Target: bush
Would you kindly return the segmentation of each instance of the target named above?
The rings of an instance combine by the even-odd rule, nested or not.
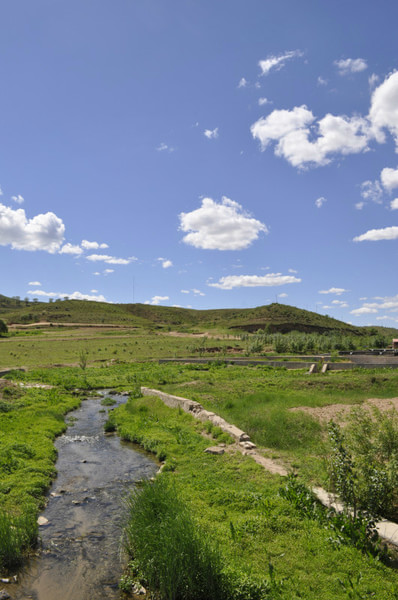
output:
[[[0,337],[7,334],[8,332],[8,328],[5,322],[1,319],[0,320]]]
[[[374,407],[371,413],[361,408],[354,408],[351,413],[344,431],[334,422],[329,423],[329,438],[331,447],[330,462],[330,474],[332,483],[336,491],[347,505],[351,505],[356,513],[357,509],[367,511],[375,517],[382,516],[394,519],[398,517],[398,413],[394,410],[382,413]]]

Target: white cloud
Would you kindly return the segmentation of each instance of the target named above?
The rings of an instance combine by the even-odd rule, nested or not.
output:
[[[377,74],[373,73],[373,74],[369,76],[368,81],[370,88],[372,89],[375,87],[379,80],[379,76]]]
[[[288,297],[288,294],[286,293],[280,293],[282,294],[278,294],[279,299],[280,298],[284,298]]]
[[[108,264],[116,264],[125,265],[130,264],[131,261],[132,263],[133,257],[126,259],[113,257],[108,255],[97,254],[93,254],[91,255],[86,256],[87,260],[93,261],[94,262],[103,261]]]
[[[392,240],[398,238],[398,226],[390,226],[392,227],[387,227],[380,229],[374,229],[370,230],[363,234],[353,238],[353,241],[357,242],[368,241]]]
[[[189,290],[181,289],[183,290],[180,290],[181,293],[188,294],[190,293]]]
[[[315,204],[317,208],[321,208],[323,204],[327,202],[327,199],[323,197],[320,197],[316,199]]]
[[[334,299],[336,300],[332,300],[332,304],[336,306],[341,308],[345,308],[349,306],[345,301]]]
[[[355,204],[355,208],[358,210],[362,210],[365,205],[365,202],[359,201],[361,202],[359,202]]]
[[[109,247],[106,243],[99,243],[95,241],[82,240],[81,245],[84,249],[88,250],[105,249]]]
[[[321,290],[317,293],[324,294],[333,294],[340,295],[349,291],[343,288],[332,287],[327,290]]]
[[[369,113],[369,117],[373,127],[373,133],[378,142],[385,142],[385,136],[384,129],[388,129],[393,136],[398,148],[398,71],[395,71],[386,78],[382,84],[375,89],[372,95],[371,105]]]
[[[247,86],[248,82],[244,77],[242,77],[239,82],[238,84],[238,88],[243,88]]]
[[[94,289],[93,289],[89,291],[92,293],[95,294],[99,293],[98,292],[98,290]]]
[[[172,267],[173,265],[172,261],[164,258],[158,258],[158,261],[162,262],[162,267],[165,269]]]
[[[80,255],[84,252],[83,251],[81,247],[77,245],[73,245],[69,243],[63,245],[59,251],[59,254],[63,254]]]
[[[145,301],[145,304],[155,305],[159,305],[160,303],[161,302],[169,300],[169,297],[167,296],[155,296],[149,301],[150,300]]]
[[[261,106],[271,103],[272,102],[265,97],[260,97],[258,100],[258,105]]]
[[[168,145],[166,143],[162,142],[156,149],[157,151],[162,152],[166,151],[170,153],[173,152],[174,152],[175,148]]]
[[[20,195],[16,195],[18,196],[12,196],[11,198],[14,202],[18,204],[22,204],[24,202],[24,198]]]
[[[199,290],[194,288],[193,287],[192,292],[195,296],[205,296],[205,294]]]
[[[383,186],[386,190],[390,192],[394,189],[398,187],[398,169],[389,168],[385,167],[387,168],[382,169],[380,176],[381,181]]]
[[[363,71],[367,69],[367,64],[365,60],[361,58],[354,59],[350,58],[342,59],[334,62],[338,69],[340,75],[346,75],[351,73],[355,73]]]
[[[376,309],[365,306],[363,306],[363,307],[350,311],[350,315],[351,314],[358,316],[365,314],[374,314],[378,312],[378,310]]]
[[[31,281],[33,282],[29,282],[28,285],[31,286],[41,286],[42,284],[38,281]]]
[[[244,211],[240,204],[224,196],[220,204],[209,198],[204,198],[200,208],[191,212],[180,214],[180,229],[188,233],[183,237],[184,242],[197,248],[217,250],[240,250],[248,247],[252,242],[256,240],[261,232],[268,232],[267,227]]]
[[[368,180],[361,183],[361,196],[366,200],[370,200],[376,203],[380,204],[382,200],[383,191],[380,184],[378,180],[372,181]]]
[[[27,293],[32,296],[39,296],[53,298],[57,298],[55,297],[61,298],[68,297],[69,299],[82,300],[86,300],[103,302],[107,302],[106,298],[102,295],[96,295],[84,294],[78,291],[76,291],[70,294],[66,293],[51,292],[47,292],[40,290],[29,290]]]
[[[369,141],[374,139],[379,143],[386,142],[385,129],[394,136],[398,151],[398,70],[389,75],[372,93],[369,114],[365,117],[357,115],[352,116],[327,114],[318,121],[312,113],[305,105],[288,110],[274,110],[265,118],[261,118],[250,126],[253,138],[258,139],[263,151],[271,142],[275,143],[274,154],[284,158],[295,167],[323,166],[331,162],[333,155],[345,155],[369,151]],[[348,66],[358,68],[360,63],[342,61]]]
[[[260,141],[261,149],[264,150],[271,141],[275,142],[274,154],[283,157],[295,167],[320,166],[328,164],[331,160],[331,155],[340,153],[344,155],[361,152],[367,150],[369,135],[369,126],[366,120],[360,117],[335,116],[328,114],[314,125],[315,118],[313,114],[306,106],[302,105],[291,110],[274,110],[265,118],[261,118],[251,126],[252,137]]]
[[[297,270],[290,268],[288,270],[289,273],[297,274],[298,272]]]
[[[219,136],[219,130],[217,126],[214,130],[206,129],[204,132],[204,136],[209,139],[217,139]]]
[[[304,54],[300,51],[296,50],[294,51],[289,51],[283,54],[276,55],[272,55],[268,56],[266,60],[260,60],[258,64],[259,64],[261,71],[261,75],[268,75],[271,70],[278,70],[282,69],[287,61],[296,57],[300,57]]]
[[[317,80],[317,84],[320,86],[326,86],[328,84],[328,80],[327,79],[322,77],[323,76],[318,76]]]
[[[3,191],[0,185],[0,196],[3,196]]]
[[[398,198],[395,199],[390,202],[390,209],[393,210],[398,210]]]
[[[31,219],[27,219],[26,214],[24,209],[12,209],[0,203],[0,245],[4,246],[9,245],[14,249],[32,251],[42,250],[51,253],[57,252],[64,238],[65,227],[61,219],[51,212],[37,215]]]
[[[243,287],[270,287],[279,286],[292,283],[298,283],[302,280],[291,275],[283,275],[280,273],[271,273],[263,276],[251,275],[235,275],[223,277],[216,283],[208,283],[209,286],[227,290]]]
[[[114,272],[114,269],[110,269],[108,268],[106,269],[102,272],[106,275],[110,274]]]

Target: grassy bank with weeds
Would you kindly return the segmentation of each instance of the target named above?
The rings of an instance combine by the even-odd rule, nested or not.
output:
[[[37,539],[37,517],[39,509],[44,506],[46,492],[55,473],[56,450],[53,443],[56,436],[65,430],[64,414],[79,405],[79,399],[57,389],[21,388],[11,383],[0,384],[0,570],[12,568],[21,562],[24,553]]]
[[[204,573],[207,569],[206,552],[215,552],[213,582],[221,587],[216,596],[219,600],[259,600],[267,598],[325,600],[354,597],[376,597],[380,600],[398,598],[398,574],[371,553],[357,548],[354,541],[343,534],[346,524],[338,530],[325,526],[323,521],[308,515],[288,497],[280,491],[284,484],[280,477],[269,474],[248,457],[231,451],[219,456],[204,453],[205,448],[216,443],[200,435],[205,426],[197,422],[189,415],[167,407],[157,398],[147,397],[133,399],[111,412],[111,424],[123,438],[139,443],[166,462],[160,478],[165,481],[166,494],[160,491],[162,501],[155,501],[157,490],[146,484],[143,491],[149,498],[135,515],[135,510],[127,529],[127,545],[135,560],[131,565],[136,577],[140,572],[144,582],[160,586],[163,575],[167,579],[164,590],[168,590],[167,575],[170,568],[173,573],[174,555],[183,550],[178,545],[180,526],[189,533],[192,521],[200,534],[188,534],[188,555],[193,556],[200,552],[196,535],[203,541]],[[162,598],[203,598],[207,596],[178,594],[174,589],[163,592]],[[180,578],[192,576],[197,566],[189,561]],[[181,504],[180,517],[176,516],[168,492],[171,488],[177,506]],[[137,507],[141,496],[134,494],[130,506]],[[164,553],[163,539],[170,534],[170,545]],[[188,524],[183,521],[189,515]]]
[[[326,427],[306,413],[289,411],[300,406],[319,407],[335,403],[358,404],[369,398],[389,398],[398,396],[398,370],[391,369],[375,370],[358,369],[347,372],[334,371],[310,376],[303,370],[290,371],[283,368],[227,366],[222,362],[210,365],[160,364],[153,362],[116,364],[108,367],[91,367],[84,370],[75,367],[50,369],[34,369],[27,373],[17,372],[11,376],[23,380],[33,380],[60,386],[67,390],[78,388],[113,388],[121,390],[137,390],[142,385],[162,390],[198,401],[207,409],[215,412],[247,432],[255,443],[266,450],[265,454],[272,458],[278,458],[299,472],[309,482],[327,486],[327,473],[325,461],[327,433]]]

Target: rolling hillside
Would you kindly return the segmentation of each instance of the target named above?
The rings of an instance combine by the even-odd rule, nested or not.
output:
[[[233,331],[244,331],[253,332],[259,329],[266,329],[271,332],[288,332],[293,330],[307,332],[336,332],[359,335],[369,333],[369,328],[356,327],[330,317],[291,306],[277,303],[250,309],[229,309],[199,310],[141,304],[114,304],[76,300],[61,300],[53,302],[32,302],[0,295],[0,316],[8,325],[17,324],[32,324],[40,322],[110,325],[151,329],[179,329],[206,330],[215,328]],[[398,330],[380,327],[372,328],[389,336],[398,336]]]

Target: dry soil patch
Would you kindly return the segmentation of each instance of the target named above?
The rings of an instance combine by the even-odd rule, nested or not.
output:
[[[387,411],[392,409],[392,408],[398,411],[398,398],[384,399],[375,399],[369,399],[359,404],[333,404],[321,407],[304,407],[306,406],[292,408],[291,411],[302,411],[308,414],[322,422],[327,422],[333,419],[335,421],[342,424],[349,412],[356,406],[360,406],[366,410],[370,411],[375,407],[381,411]]]

